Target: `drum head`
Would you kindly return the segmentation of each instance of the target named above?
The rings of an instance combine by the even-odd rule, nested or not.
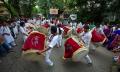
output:
[[[84,48],[81,48],[75,52],[73,53],[72,60],[75,61],[80,61],[81,59],[82,58],[86,56],[88,54],[89,50],[87,48],[83,47]]]

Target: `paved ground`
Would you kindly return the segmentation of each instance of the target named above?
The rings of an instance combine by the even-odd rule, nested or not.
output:
[[[87,65],[85,60],[83,59],[82,58],[81,62],[80,62],[64,61],[62,58],[63,54],[63,50],[65,49],[61,48],[55,48],[52,53],[51,58],[52,59],[54,63],[54,67],[49,67],[49,66],[45,64],[43,56],[42,58],[41,56],[40,61],[32,62],[34,61],[28,61],[21,58],[21,47],[22,43],[21,41],[21,37],[19,37],[16,41],[18,46],[14,48],[14,51],[16,52],[10,53],[6,56],[7,57],[2,58],[3,63],[0,63],[0,72],[110,72],[110,68],[112,63],[112,53],[106,50],[106,49],[102,47],[96,48],[98,49],[94,52],[90,52],[90,54],[89,54],[93,61],[93,65],[91,66]]]

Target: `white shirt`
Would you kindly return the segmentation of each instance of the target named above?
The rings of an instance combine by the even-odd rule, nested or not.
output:
[[[89,47],[91,40],[92,36],[91,32],[87,32],[87,33],[84,32],[81,38],[82,38],[82,39],[85,44],[85,46],[89,48]]]
[[[48,45],[48,46],[52,48],[56,45],[57,45],[57,44],[59,40],[59,36],[57,35],[55,36],[54,36]]]
[[[41,20],[36,20],[36,23],[34,24],[39,25],[41,24]]]
[[[25,28],[20,26],[20,32],[23,33],[27,33]]]
[[[96,28],[97,32],[104,35],[103,29],[101,28]]]
[[[8,26],[4,26],[3,29],[3,34],[6,33],[10,35],[4,35],[5,42],[9,43],[14,42],[14,39],[12,35],[11,36],[11,32]]]
[[[3,32],[3,26],[1,26],[0,29],[0,33],[2,36]]]
[[[27,36],[22,33],[28,34],[27,33],[25,28],[20,26],[20,32],[21,32],[23,36],[22,36],[24,41],[24,43],[27,38]]]
[[[115,25],[113,28],[112,26],[113,31],[117,30],[116,29]]]

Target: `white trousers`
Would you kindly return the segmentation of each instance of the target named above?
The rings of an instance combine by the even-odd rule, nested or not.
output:
[[[53,65],[53,63],[50,59],[50,57],[52,49],[51,49],[47,51],[46,52],[45,60],[47,64],[52,65]]]
[[[62,35],[59,35],[59,40],[57,44],[58,46],[62,46]]]
[[[88,56],[90,55],[86,55],[85,58],[87,62],[88,63],[92,63],[92,61],[90,57]]]

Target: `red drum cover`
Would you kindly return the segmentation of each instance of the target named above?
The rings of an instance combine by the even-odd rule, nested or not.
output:
[[[64,35],[68,35],[67,34],[70,29],[69,28],[65,26],[64,28],[63,26],[64,31]]]
[[[27,39],[26,40],[23,46],[22,50],[25,51],[32,49],[33,50],[44,50],[45,46],[46,36],[43,34],[39,32],[31,32]]]
[[[49,24],[45,24],[41,26],[44,26],[42,27],[48,28],[51,26]]]
[[[104,35],[103,35],[99,33],[94,29],[92,32],[92,42],[100,42],[104,41],[105,38]]]
[[[81,28],[77,28],[76,32],[78,33],[78,34],[82,32],[84,30]]]
[[[74,52],[80,48],[82,47],[71,38],[68,38],[65,43],[64,46],[65,47],[64,58],[72,58]]]

